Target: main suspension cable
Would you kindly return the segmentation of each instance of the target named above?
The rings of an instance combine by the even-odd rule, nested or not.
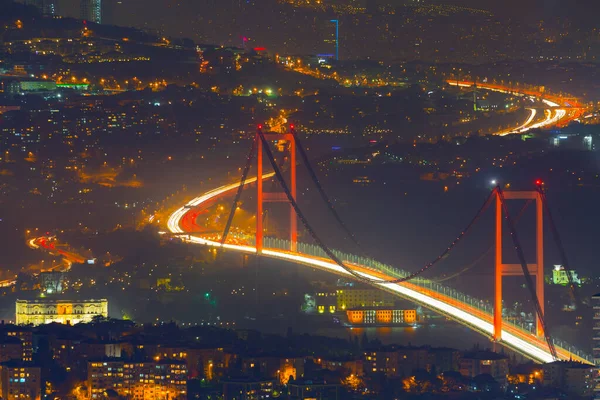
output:
[[[491,253],[495,246],[491,246],[473,261],[465,266],[459,271],[449,276],[437,279],[430,279],[434,282],[441,283],[455,278],[470,270],[476,266],[482,260]]]
[[[577,291],[577,286],[575,285],[566,252],[558,230],[554,221],[553,215],[547,202],[546,196],[540,185],[538,185],[538,190],[544,209],[546,212],[555,243],[558,249],[561,260],[567,276],[570,288],[570,292],[577,308],[581,307],[582,303]]]
[[[220,241],[221,245],[225,244],[227,237],[229,233],[234,216],[248,175],[256,149],[257,144],[257,140],[255,135],[252,143],[251,148],[248,154],[245,167],[244,168],[240,182],[240,184],[237,190],[228,218],[223,234]],[[262,179],[262,177],[258,177],[258,179]]]
[[[291,205],[306,229],[316,243],[333,261],[343,269],[361,281],[370,282],[384,282],[381,280],[371,280],[357,273],[353,270],[347,267],[324,243],[309,223],[293,197],[280,169],[275,160],[272,152],[265,137],[261,130],[259,130],[258,135],[262,143],[263,148],[279,182]]]
[[[431,279],[436,282],[441,283],[447,281],[459,276],[468,271],[474,267],[490,253],[491,253],[495,246],[493,243],[488,249],[483,252],[480,256],[470,263],[465,267],[459,271],[449,276],[438,279]],[[519,212],[519,213],[515,218],[515,225],[517,224],[528,207],[532,202],[530,198],[523,206]]]
[[[495,191],[501,203],[502,208],[504,212],[505,219],[508,225],[513,244],[521,265],[526,284],[531,296],[538,317],[547,343],[552,357],[556,360],[558,359],[558,355],[548,328],[545,319],[544,313],[535,289],[534,283],[528,268],[524,253],[516,232],[515,226],[509,212],[502,189],[498,185]]]
[[[481,216],[489,206],[493,199],[494,192],[492,191],[488,196],[481,207],[467,226],[443,252],[439,256],[419,270],[401,279],[394,281],[397,282],[403,282],[414,278],[420,275],[444,259],[458,244],[477,222]]]
[[[296,144],[296,146],[313,182],[315,185],[322,199],[339,225],[354,243],[356,245],[360,247],[360,245],[355,235],[344,222],[338,213],[322,186],[312,166],[301,142],[293,127],[291,127],[290,131]]]
[[[335,209],[332,202],[330,201],[319,180],[298,137],[298,136],[292,127],[290,130],[296,143],[300,153],[312,179],[320,194],[325,203],[327,204],[330,211],[339,224],[350,237],[355,244],[360,247],[360,245],[356,237],[343,221]],[[404,278],[393,281],[398,283],[413,279],[435,265],[447,256],[450,252],[466,234],[479,218],[484,211],[489,206],[492,196],[490,195],[484,204],[470,223],[442,254],[419,270],[412,274]]]
[[[343,269],[360,280],[372,283],[401,283],[413,279],[426,271],[446,256],[461,240],[477,221],[491,202],[493,198],[494,192],[492,191],[486,199],[484,203],[475,216],[470,222],[466,229],[462,231],[458,237],[434,260],[416,272],[402,278],[391,280],[372,280],[364,277],[345,265],[325,244],[316,233],[304,215],[293,197],[283,176],[277,165],[267,141],[260,129],[258,133],[266,154],[274,170],[276,176],[290,203],[294,209],[298,217],[313,239],[322,250],[337,264]]]

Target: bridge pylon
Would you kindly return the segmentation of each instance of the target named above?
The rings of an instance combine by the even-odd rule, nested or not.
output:
[[[495,292],[493,317],[494,323],[494,330],[493,339],[499,342],[502,338],[502,278],[505,276],[520,276],[524,275],[521,264],[505,264],[503,261],[502,244],[503,242],[502,237],[503,229],[502,225],[504,217],[501,196],[497,192],[496,197],[496,227],[495,250]],[[531,200],[535,201],[536,207],[536,263],[526,264],[530,274],[535,276],[535,280],[536,294],[540,304],[542,315],[545,315],[544,306],[544,259],[543,251],[544,247],[543,222],[543,206],[541,194],[537,191],[506,191],[502,193],[505,200]],[[536,318],[536,335],[539,337],[544,337],[543,325],[538,315]]]
[[[262,253],[263,247],[264,229],[263,225],[264,203],[275,202],[283,202],[289,204],[290,212],[290,238],[291,246],[290,251],[297,252],[297,215],[292,205],[284,192],[264,192],[262,179],[263,173],[263,148],[260,134],[268,141],[279,141],[284,140],[289,142],[290,162],[290,183],[289,187],[293,199],[297,201],[296,152],[296,142],[292,133],[279,134],[270,132],[266,133],[262,133],[262,125],[259,125],[256,132],[257,150],[257,205],[256,228],[256,245],[257,253]],[[294,126],[291,126],[292,131]]]

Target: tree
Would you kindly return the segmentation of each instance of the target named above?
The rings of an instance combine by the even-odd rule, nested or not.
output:
[[[499,391],[500,387],[497,381],[489,374],[481,374],[473,377],[473,383],[477,389],[476,390],[478,391],[495,393]]]
[[[424,393],[437,391],[441,385],[441,382],[437,376],[434,376],[425,370],[415,370],[413,376],[406,378],[402,381],[404,390],[410,393],[416,393],[420,394]]]
[[[342,384],[350,391],[356,392],[361,391],[366,387],[364,380],[360,377],[356,375],[352,374],[342,380]]]
[[[464,382],[464,378],[459,372],[455,371],[448,371],[441,374],[442,380],[442,385],[441,390],[442,392],[457,391],[462,391],[465,387]]]
[[[403,382],[405,390],[410,393],[416,393],[420,394],[427,393],[432,391],[432,383],[428,380],[422,380],[418,379],[414,376],[406,379]]]

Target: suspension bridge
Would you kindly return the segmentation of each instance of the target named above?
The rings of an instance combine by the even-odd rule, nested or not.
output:
[[[592,357],[551,335],[551,328],[545,323],[544,296],[544,219],[549,222],[565,268],[569,265],[540,181],[534,191],[504,191],[499,186],[492,190],[482,206],[467,226],[440,255],[417,271],[409,272],[380,262],[367,256],[347,253],[330,248],[313,228],[296,201],[296,152],[300,156],[322,198],[339,225],[360,249],[359,243],[337,212],[325,192],[292,125],[288,134],[264,133],[260,124],[246,160],[240,182],[219,187],[200,195],[172,213],[166,223],[170,232],[186,242],[295,263],[359,281],[420,305],[457,322],[530,359],[539,362],[551,362],[558,359],[571,360],[592,364]],[[420,276],[448,255],[491,205],[495,205],[496,222],[494,277],[495,292],[492,304]],[[502,314],[502,284],[503,276],[523,276],[535,308],[536,324],[505,320]],[[515,226],[519,215],[512,217],[506,204],[512,199],[523,199],[536,206],[536,263],[526,263]],[[244,188],[249,186],[256,187],[257,203],[256,230],[254,235],[230,233],[234,215]],[[290,211],[289,218],[290,238],[265,237],[263,227],[264,203],[288,203]],[[223,233],[210,232],[200,233],[195,220],[218,201],[233,196],[233,203]],[[502,256],[505,226],[519,260],[519,264],[504,264]],[[270,144],[274,141],[287,143],[288,156],[277,163]],[[298,220],[310,236],[313,243],[298,242]],[[263,182],[274,179],[278,182],[281,192],[265,192]],[[256,176],[250,177],[248,172],[255,161],[257,170]],[[271,171],[264,172],[264,157],[269,162]],[[576,298],[576,286],[570,281],[571,294]],[[289,165],[284,172],[283,160],[289,161]],[[283,172],[290,174],[288,180]]]

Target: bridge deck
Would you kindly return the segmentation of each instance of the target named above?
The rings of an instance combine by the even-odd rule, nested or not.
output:
[[[373,281],[371,285],[422,305],[448,317],[490,338],[493,333],[493,318],[491,313],[480,307],[468,296],[462,294],[463,300],[459,299],[456,291],[449,289],[444,293],[422,284],[411,282],[394,283],[384,282],[402,277],[403,272],[373,261],[377,265],[381,265],[379,269],[353,261],[361,258],[348,255],[343,258],[345,264],[361,275]],[[502,333],[502,343],[512,349],[535,361],[542,362],[551,362],[552,358],[547,345],[543,339],[537,337],[532,333],[509,322],[504,322]],[[285,249],[285,241],[279,240],[280,245],[270,248],[269,242],[261,255],[308,266],[352,278],[350,273],[328,259],[316,254],[309,254],[311,245],[299,244],[298,249],[309,249],[309,251],[293,253]],[[183,239],[189,242],[216,247],[221,247],[219,242],[206,237],[193,236],[182,229],[180,222],[192,208],[197,208],[206,202],[220,196],[229,194],[237,188],[239,184],[231,184],[215,189],[200,196],[174,212],[169,218],[168,227],[173,234],[183,234]],[[559,358],[566,360],[571,359],[587,363],[591,363],[591,358],[581,352],[567,349],[561,342],[557,347]],[[247,253],[256,253],[255,245],[225,243],[222,248]],[[256,181],[256,177],[246,179],[247,185]],[[242,238],[238,243],[251,242],[250,238]],[[272,177],[273,173],[263,175],[263,180]],[[468,297],[471,301],[467,302]]]

